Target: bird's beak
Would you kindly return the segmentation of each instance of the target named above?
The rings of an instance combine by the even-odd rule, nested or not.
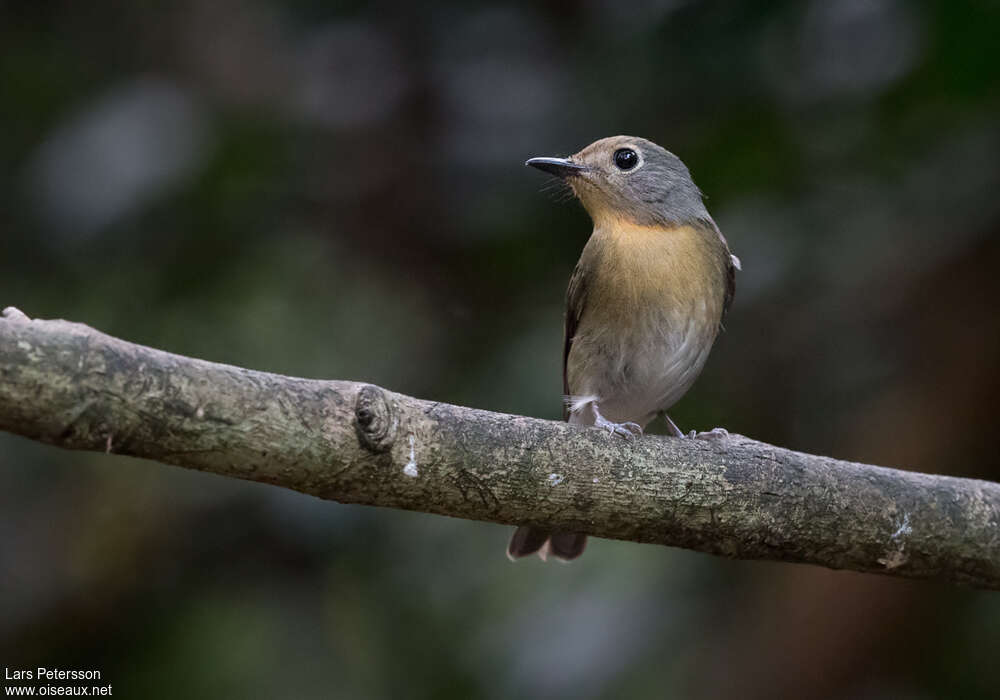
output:
[[[573,162],[567,159],[547,157],[535,157],[527,160],[524,164],[561,178],[577,175],[588,170],[587,167]]]

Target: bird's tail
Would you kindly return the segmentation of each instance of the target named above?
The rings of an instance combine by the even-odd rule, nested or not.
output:
[[[575,533],[552,532],[525,525],[518,527],[511,537],[507,551],[508,557],[511,561],[537,553],[544,562],[549,554],[563,561],[569,561],[581,556],[586,546],[587,536]],[[578,410],[585,405],[596,400],[595,396],[564,396],[563,400],[569,412],[568,420],[569,424],[592,425],[594,420],[593,410]]]
[[[541,559],[546,560],[549,554],[563,561],[569,561],[578,557],[582,554],[585,548],[587,539],[586,535],[574,533],[553,533],[528,526],[520,526],[512,535],[507,552],[508,557],[513,561],[519,558],[537,553]]]

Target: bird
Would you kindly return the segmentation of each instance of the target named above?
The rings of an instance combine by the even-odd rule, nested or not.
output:
[[[622,135],[599,139],[568,158],[534,157],[524,163],[566,182],[591,218],[594,227],[571,276],[566,294],[563,358],[564,419],[573,425],[590,426],[630,440],[641,437],[649,421],[662,414],[672,437],[687,437],[665,413],[686,393],[701,372],[733,299],[739,262],[705,206],[703,196],[680,158],[648,139]],[[537,553],[544,561],[549,554],[565,562],[576,558],[585,550],[587,535],[523,525],[512,535],[507,552],[511,561]],[[726,430],[719,428],[692,437],[726,435]]]

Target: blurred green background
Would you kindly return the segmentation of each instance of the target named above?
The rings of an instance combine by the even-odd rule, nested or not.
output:
[[[511,5],[436,1],[411,4],[247,1],[64,2],[0,4],[0,306],[16,305],[32,317],[73,319],[127,339],[184,354],[292,375],[371,381],[419,397],[548,418],[560,416],[562,304],[566,280],[591,229],[582,208],[545,192],[545,177],[521,165],[531,155],[565,155],[600,137],[624,132],[654,139],[685,159],[743,267],[733,308],[703,376],[671,414],[683,429],[727,428],[794,449],[904,468],[1000,480],[994,437],[1000,377],[1000,50],[1000,6],[995,2],[852,0],[765,3],[599,0]],[[0,433],[0,663],[8,667],[98,668],[120,697],[469,698],[1000,698],[1000,594],[790,565],[736,562],[668,548],[598,540],[572,566],[506,561],[507,528],[419,514],[338,505],[278,489],[120,457],[65,452]]]

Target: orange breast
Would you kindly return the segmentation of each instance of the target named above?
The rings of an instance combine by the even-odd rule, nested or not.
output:
[[[567,361],[567,377],[570,394],[596,396],[617,420],[637,420],[653,411],[665,410],[684,393],[698,375],[717,334],[723,308],[725,289],[725,262],[728,252],[715,231],[688,226],[666,229],[621,223],[597,228],[585,248],[580,263],[586,274],[586,298]]]
[[[693,314],[718,322],[721,317],[725,286],[725,259],[728,254],[715,232],[689,226],[666,228],[642,226],[618,220],[611,225],[596,229],[583,254],[594,277],[588,283],[587,312],[602,320],[628,323],[651,306],[689,317]]]

